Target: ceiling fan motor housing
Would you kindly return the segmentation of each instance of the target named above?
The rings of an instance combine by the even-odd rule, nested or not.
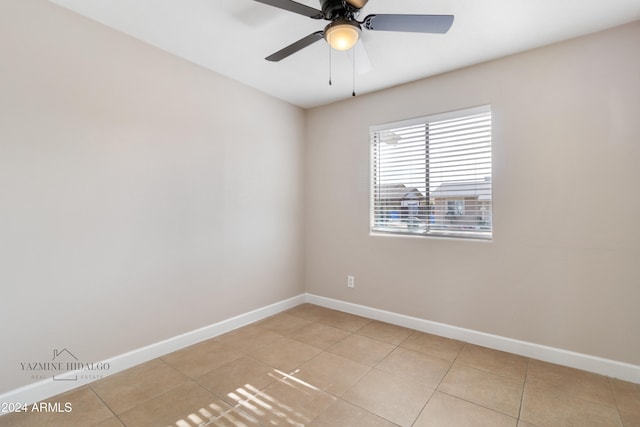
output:
[[[344,0],[320,0],[322,12],[327,20],[333,20],[339,18],[346,18],[353,19],[356,13],[359,9],[354,7]]]

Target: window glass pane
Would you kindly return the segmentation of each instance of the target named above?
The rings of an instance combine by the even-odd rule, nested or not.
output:
[[[371,231],[407,234],[459,236],[463,237],[492,238],[491,209],[491,114],[489,106],[418,119],[407,122],[378,126],[372,129]]]

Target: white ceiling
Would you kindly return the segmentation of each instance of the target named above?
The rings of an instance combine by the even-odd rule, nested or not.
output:
[[[329,47],[322,40],[278,63],[265,61],[264,57],[315,31],[322,30],[326,23],[249,0],[50,0],[56,3],[171,53],[301,107],[314,107],[350,97],[353,83],[352,58],[348,53],[334,51],[332,55],[332,86],[328,86],[329,72]],[[369,14],[380,13],[453,14],[456,20],[446,35],[363,31],[362,39],[372,67],[368,70],[359,61],[355,81],[356,93],[363,94],[611,27],[640,19],[640,0],[370,0],[360,14],[360,19]],[[305,5],[320,8],[319,0],[297,0]],[[364,58],[356,50],[356,61]]]

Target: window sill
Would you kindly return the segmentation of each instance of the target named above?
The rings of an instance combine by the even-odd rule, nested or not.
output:
[[[370,230],[369,236],[393,237],[424,238],[442,239],[458,241],[491,242],[493,241],[493,235],[482,234],[478,233],[468,232],[467,233],[434,231],[428,232],[408,232],[386,231],[377,229],[375,230]]]

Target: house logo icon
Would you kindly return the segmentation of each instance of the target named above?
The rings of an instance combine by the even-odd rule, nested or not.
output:
[[[73,358],[74,360],[78,360],[70,351],[65,348],[61,350],[60,351],[56,349],[53,350],[53,356],[52,361],[56,361],[59,358],[61,358],[65,356]]]
[[[62,364],[67,364],[68,366],[72,366],[78,361],[77,357],[67,349],[63,348],[62,350],[53,349],[53,355],[52,362],[59,364],[58,366],[62,366]],[[54,375],[53,378],[54,381],[77,381],[77,375],[73,376],[59,376]]]

